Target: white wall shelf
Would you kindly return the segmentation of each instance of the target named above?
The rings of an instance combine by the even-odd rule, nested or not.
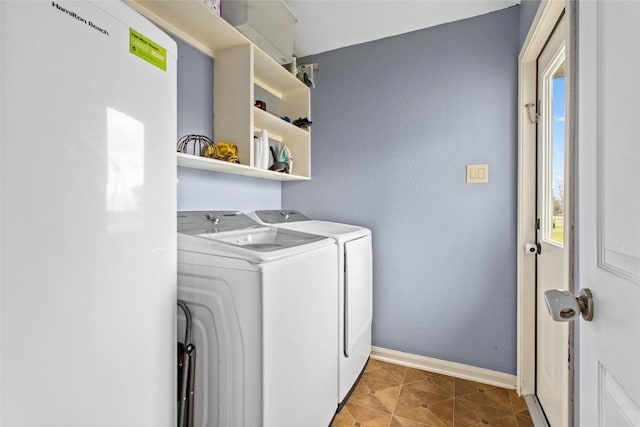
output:
[[[177,153],[177,165],[181,167],[227,173],[266,179],[280,181],[291,181],[308,180],[311,178],[302,176],[282,173],[240,164],[231,163],[229,162],[181,153]]]
[[[258,47],[256,47],[254,54],[254,75],[255,83],[272,93],[280,98],[285,94],[308,91],[307,86],[289,72],[281,65]]]
[[[126,0],[127,4],[149,19],[214,59],[214,124],[213,135],[215,143],[222,141],[236,144],[241,164],[231,164],[227,162],[178,153],[179,166],[285,181],[294,180],[308,180],[310,176],[310,131],[299,128],[279,118],[286,115],[293,120],[306,116],[310,121],[310,89],[237,30],[199,0]],[[268,130],[272,143],[286,144],[292,153],[293,165],[291,176],[253,167],[254,133],[262,129]],[[254,89],[257,85],[279,99],[279,111],[267,112],[254,107]]]
[[[267,129],[270,133],[270,138],[274,139],[278,141],[299,139],[303,140],[307,139],[309,135],[309,131],[298,127],[270,113],[254,107],[254,129],[256,130]]]

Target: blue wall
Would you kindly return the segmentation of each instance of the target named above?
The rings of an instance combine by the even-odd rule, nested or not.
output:
[[[279,209],[281,205],[281,186],[280,182],[185,168],[178,168],[178,210],[237,210],[248,212],[258,209]],[[176,140],[186,134],[202,134],[212,138],[213,124],[213,60],[178,38],[174,37],[178,45],[178,134]]]
[[[519,7],[520,11],[519,28],[519,44],[520,48],[521,48],[527,35],[540,4],[542,0],[522,0]]]
[[[185,168],[178,168],[178,185],[177,190],[178,196],[177,205],[179,210],[237,210],[248,213],[260,209],[281,209],[281,185],[279,181],[271,181],[220,173],[216,173]]]
[[[374,237],[374,345],[510,373],[516,372],[516,136],[517,62],[519,47],[519,7],[514,7],[486,15],[305,58],[299,62],[318,62],[317,88],[312,91],[312,181],[283,183],[282,206],[296,209],[316,218],[370,226]],[[465,184],[465,166],[469,163],[489,163],[489,184]]]

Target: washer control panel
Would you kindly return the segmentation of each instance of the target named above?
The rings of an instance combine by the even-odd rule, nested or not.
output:
[[[177,213],[177,232],[188,234],[211,233],[228,231],[256,227],[260,227],[255,221],[246,215],[238,211],[185,211]]]

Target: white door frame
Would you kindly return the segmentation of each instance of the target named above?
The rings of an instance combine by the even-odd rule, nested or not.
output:
[[[573,29],[575,16],[574,8],[575,2],[562,0],[542,0],[519,55],[518,96],[518,193],[517,282],[518,293],[517,310],[517,392],[521,395],[535,395],[536,367],[535,357],[536,353],[535,333],[536,329],[536,258],[525,251],[525,243],[536,242],[536,125],[529,120],[529,114],[535,114],[535,108],[529,113],[525,104],[537,105],[537,59],[563,11],[566,9],[568,27]],[[575,96],[573,72],[575,61],[575,36],[571,30],[567,35],[566,60],[566,75],[568,91],[566,111],[567,123],[570,123],[567,143],[569,157],[574,158],[574,126]],[[573,287],[573,234],[570,230],[574,220],[569,218],[573,210],[572,190],[570,182],[565,188],[565,197],[567,213],[567,257],[569,276],[569,287]],[[572,162],[568,167],[566,175],[570,177],[575,176]]]

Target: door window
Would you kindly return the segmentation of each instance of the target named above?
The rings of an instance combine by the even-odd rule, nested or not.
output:
[[[543,131],[546,137],[541,139],[543,144],[542,151],[543,170],[542,189],[542,232],[543,240],[560,245],[564,245],[565,213],[565,86],[565,71],[564,48],[544,73],[543,81],[542,112],[545,116],[542,121],[544,127]]]

